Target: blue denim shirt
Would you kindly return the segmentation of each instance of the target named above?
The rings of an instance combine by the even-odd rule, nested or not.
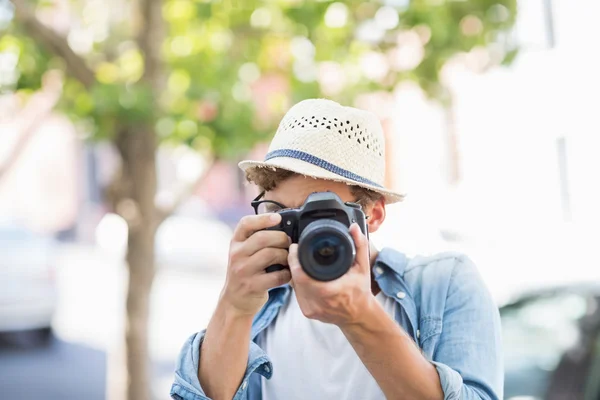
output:
[[[398,305],[395,319],[421,348],[424,355],[437,368],[445,399],[490,399],[497,400],[503,398],[503,369],[499,312],[472,261],[463,255],[456,253],[442,253],[435,256],[408,259],[404,254],[388,248],[381,250],[373,267],[374,276],[384,294],[395,299]],[[261,400],[261,376],[269,379],[277,366],[272,364],[267,355],[256,343],[259,336],[274,320],[281,306],[288,300],[291,288],[286,285],[270,290],[268,301],[254,319],[252,329],[252,338],[246,371],[233,400]],[[179,356],[171,395],[173,399],[200,400],[209,399],[204,393],[198,378],[198,369],[204,331],[191,336],[185,344]]]

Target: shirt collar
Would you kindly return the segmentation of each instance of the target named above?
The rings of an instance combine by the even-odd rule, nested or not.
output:
[[[404,275],[408,263],[408,259],[406,255],[400,252],[390,248],[383,248],[377,255],[373,269],[374,276],[382,292],[387,296],[394,299],[402,308],[405,312],[410,324],[410,333],[415,340],[417,340],[417,311],[416,304],[407,284],[404,279]]]
[[[394,271],[398,276],[403,276],[406,269],[408,263],[408,259],[405,254],[402,253],[391,248],[382,248],[379,252],[376,258],[374,267],[386,267]]]

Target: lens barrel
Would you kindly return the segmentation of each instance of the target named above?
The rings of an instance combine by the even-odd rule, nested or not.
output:
[[[303,231],[298,242],[298,252],[300,264],[306,273],[314,279],[321,281],[330,281],[338,278],[345,274],[354,262],[356,254],[356,251],[353,240],[349,233],[348,227],[337,221],[329,219],[320,219],[309,224]]]

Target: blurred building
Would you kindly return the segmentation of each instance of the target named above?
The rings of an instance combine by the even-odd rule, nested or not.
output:
[[[0,122],[2,126],[0,164],[0,216],[25,224],[30,229],[52,234],[70,229],[75,223],[79,206],[79,166],[80,143],[74,128],[68,119],[62,115],[51,113],[32,116],[19,106],[15,106],[13,115]],[[21,124],[20,118],[36,118],[35,124]]]
[[[594,279],[586,262],[595,246],[591,238],[597,237],[596,228],[600,222],[600,190],[596,183],[600,177],[600,160],[597,156],[600,143],[597,95],[600,91],[600,60],[594,50],[600,29],[594,18],[600,11],[600,3],[593,0],[568,1],[564,0],[544,1],[521,1],[516,34],[521,47],[520,54],[511,67],[499,67],[482,74],[475,73],[469,64],[478,61],[469,55],[446,70],[444,76],[454,95],[453,122],[457,134],[458,180],[453,182],[450,175],[452,168],[447,132],[447,111],[428,101],[419,89],[412,85],[400,85],[396,91],[395,134],[392,141],[396,186],[408,194],[405,203],[388,208],[388,223],[374,236],[383,245],[394,245],[413,253],[455,249],[464,251],[476,259],[485,278],[499,298],[522,286],[542,286],[546,283]]]

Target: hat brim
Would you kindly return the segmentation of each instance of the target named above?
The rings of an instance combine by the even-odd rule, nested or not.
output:
[[[386,204],[390,204],[402,201],[406,195],[397,192],[391,191],[381,187],[355,181],[338,175],[320,167],[299,159],[287,157],[277,157],[264,162],[260,161],[246,160],[242,161],[237,165],[245,172],[257,168],[268,168],[272,169],[277,168],[293,172],[298,174],[317,179],[321,179],[345,183],[351,185],[359,186],[381,194],[384,196]]]

